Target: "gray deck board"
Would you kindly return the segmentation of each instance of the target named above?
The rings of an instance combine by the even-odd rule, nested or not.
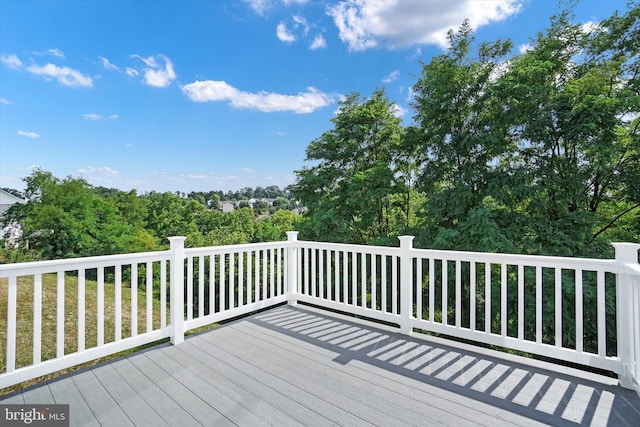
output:
[[[99,424],[94,413],[91,409],[83,396],[75,385],[71,376],[58,381],[52,381],[47,385],[54,399],[55,403],[64,403],[69,404],[70,417],[76,421],[77,425],[94,426],[98,426]],[[29,393],[25,393],[27,396]]]
[[[70,377],[87,404],[91,409],[100,425],[107,426],[129,426],[134,425],[128,417],[96,377],[94,373],[94,368],[75,375],[71,375]],[[106,365],[101,365],[97,369]],[[62,379],[64,382],[67,378]]]
[[[200,425],[205,425],[210,422],[218,426],[230,426],[234,425],[231,421],[204,401],[199,396],[192,394],[190,389],[168,373],[155,363],[150,363],[149,359],[145,357],[140,358],[136,357],[130,357],[129,360],[137,368],[156,386],[158,390],[161,390],[181,408],[181,412],[184,411]],[[185,420],[186,424],[190,420]]]
[[[357,379],[347,373],[338,371],[320,363],[316,363],[311,359],[302,359],[282,348],[274,340],[261,342],[259,338],[253,341],[253,346],[240,348],[243,353],[252,357],[258,363],[258,367],[263,369],[268,365],[272,364],[276,367],[274,372],[281,377],[289,377],[292,382],[302,389],[307,388],[310,393],[314,393],[319,397],[335,406],[351,412],[363,419],[371,420],[375,425],[390,425],[397,421],[395,414],[402,412],[402,418],[405,423],[416,425],[424,425],[426,421],[420,411],[416,411],[416,405],[406,404],[399,399],[394,399],[394,395],[382,384],[373,385]],[[464,425],[460,420],[456,420],[454,425]],[[268,350],[270,355],[264,357]],[[380,394],[373,391],[380,390]],[[242,357],[239,353],[236,357]]]
[[[302,395],[301,391],[283,380],[235,357],[230,357],[228,352],[218,352],[216,348],[204,342],[194,340],[194,345],[203,351],[195,354],[198,359],[206,360],[209,365],[220,372],[232,384],[242,387],[244,393],[248,393],[280,410],[286,407],[286,413],[289,418],[288,422],[307,423],[317,426],[333,425],[342,418],[336,418],[335,423],[331,421],[319,411],[314,411],[311,407],[315,399]],[[327,405],[324,410],[333,410],[332,406]]]
[[[418,426],[619,426],[640,427],[640,399],[634,392],[617,387],[615,379],[425,336],[405,336],[385,327],[305,307],[280,306],[227,324],[207,332],[191,336],[178,346],[165,344],[70,374],[0,398],[1,403],[70,403],[71,425],[136,426],[217,426],[296,425],[329,426],[413,425]]]

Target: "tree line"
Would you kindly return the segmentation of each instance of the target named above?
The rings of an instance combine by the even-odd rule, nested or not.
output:
[[[21,245],[16,249],[3,249],[3,261],[21,261],[27,259],[53,259],[160,250],[168,248],[167,237],[177,235],[187,236],[186,246],[193,247],[281,240],[286,238],[285,232],[294,229],[300,218],[290,210],[282,209],[261,217],[250,207],[241,208],[229,213],[224,213],[202,200],[203,193],[186,194],[166,192],[151,192],[140,195],[134,190],[126,191],[91,186],[85,179],[72,177],[57,178],[50,172],[37,169],[24,179],[26,186],[24,193],[13,191],[13,194],[26,198],[27,203],[13,205],[5,215],[5,223],[18,223],[22,230]]]
[[[515,52],[511,40],[477,42],[468,22],[448,34],[449,49],[422,65],[421,74],[412,88],[412,122],[405,127],[394,113],[397,109],[381,88],[366,98],[354,92],[343,100],[329,130],[308,145],[305,159],[313,164],[295,172],[298,180],[289,190],[308,210],[302,229],[307,238],[341,242],[395,244],[397,234],[416,235],[416,247],[555,255],[611,257],[610,241],[640,241],[640,17],[639,3],[630,1],[626,9],[589,28],[575,23],[570,7],[551,18],[549,28],[533,37],[526,49]]]

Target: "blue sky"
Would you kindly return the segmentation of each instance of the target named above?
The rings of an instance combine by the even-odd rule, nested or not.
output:
[[[457,27],[468,17],[479,40],[513,39],[516,51],[526,45],[536,33],[548,27],[550,16],[559,10],[557,0],[350,0],[346,1],[284,0],[203,1],[181,0],[53,1],[0,0],[0,187],[25,188],[22,179],[37,166],[58,176],[83,176],[93,185],[140,191],[182,191],[235,190],[248,186],[289,185],[295,181],[294,171],[303,168],[306,145],[331,127],[340,97],[357,90],[364,97],[383,86],[406,125],[412,121],[410,89],[420,75],[421,63],[444,51],[446,30]],[[625,11],[626,0],[581,0],[575,9],[578,23],[596,23],[618,10]]]

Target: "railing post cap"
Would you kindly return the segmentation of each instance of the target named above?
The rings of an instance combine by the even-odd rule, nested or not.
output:
[[[171,249],[184,246],[184,242],[187,238],[184,236],[172,236],[166,238],[170,241],[170,245]]]
[[[636,243],[620,242],[615,242],[610,244],[615,248],[615,254],[616,260],[625,262],[629,262],[638,263],[638,251],[640,248],[640,244]]]
[[[299,232],[297,231],[287,231],[286,233],[289,241],[297,241],[297,239]]]
[[[396,237],[400,240],[400,243],[401,247],[406,247],[404,246],[411,247],[412,247],[412,243],[415,237],[416,236],[406,235]]]

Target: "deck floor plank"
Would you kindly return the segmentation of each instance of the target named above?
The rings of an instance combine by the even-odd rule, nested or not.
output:
[[[260,361],[259,368],[264,369],[264,364],[271,364],[281,367],[274,372],[281,377],[291,374],[291,381],[301,384],[311,384],[314,392],[320,384],[333,396],[335,405],[343,405],[353,411],[357,408],[361,408],[359,414],[365,418],[375,417],[375,425],[388,425],[398,421],[399,416],[403,423],[414,425],[425,425],[424,411],[419,407],[423,405],[416,401],[407,401],[401,398],[379,377],[374,378],[371,383],[364,381],[332,366],[325,365],[299,356],[298,352],[291,352],[279,346],[276,340],[262,341],[257,339],[251,341],[252,347],[247,346],[241,349],[246,354],[252,355],[255,359]],[[444,425],[468,426],[477,425],[470,422],[465,425],[464,420],[450,416],[449,423]],[[437,412],[437,408],[430,407],[430,415]],[[431,421],[445,422],[434,416]],[[233,333],[249,333],[243,329]]]
[[[112,397],[117,404],[122,410],[130,418],[134,425],[162,425],[163,421],[152,407],[148,405],[128,383],[120,373],[118,367],[125,361],[119,360],[113,363],[107,364],[94,370],[97,379]]]
[[[262,370],[267,364],[272,365],[270,371],[276,376],[283,379],[296,387],[313,395],[316,399],[327,402],[335,408],[340,408],[354,415],[375,425],[390,425],[395,421],[394,417],[365,403],[358,394],[352,394],[347,391],[348,386],[344,384],[336,384],[332,387],[325,379],[318,375],[313,375],[303,369],[297,369],[290,361],[274,358],[268,354],[251,351],[247,346],[245,353],[231,353],[237,359],[243,359],[246,363],[248,358],[253,359],[256,367]]]
[[[54,403],[69,404],[70,418],[75,425],[94,426],[99,426],[95,413],[91,409],[89,405],[77,387],[72,377],[67,377],[60,380],[52,381],[48,383],[48,387],[53,397]]]
[[[298,423],[308,423],[315,426],[333,425],[341,420],[345,422],[343,417],[333,415],[333,422],[319,409],[315,409],[313,403],[315,399],[306,396],[302,390],[293,386],[280,378],[268,373],[230,355],[227,351],[223,352],[218,352],[216,347],[204,341],[194,340],[193,344],[202,351],[193,354],[196,358],[214,369],[228,381],[243,388],[245,393],[249,393],[277,408],[286,408],[287,414]],[[322,409],[335,413],[336,409],[331,406],[327,405]]]
[[[217,387],[217,384],[204,376],[200,376],[197,371],[199,366],[194,366],[193,360],[182,357],[182,354],[178,348],[165,347],[163,351],[157,352],[152,351],[147,353],[147,357],[188,388],[194,393],[206,404],[217,410],[232,422],[237,425],[268,425],[268,423],[258,417],[244,406],[242,400],[237,401],[233,399],[228,395],[226,390]]]
[[[613,426],[640,427],[640,399],[634,392],[617,387],[614,379],[431,337],[402,335],[386,327],[302,306],[279,306],[189,337],[179,346],[164,344],[69,374],[0,398],[0,403],[69,403],[72,426],[198,426],[256,426],[333,425],[356,426],[386,425],[447,426]]]
[[[155,384],[131,363],[128,358],[119,363],[112,365],[140,398],[145,401],[150,408],[167,424],[171,426],[187,427],[201,425],[198,421],[166,394],[163,389],[159,387]]]
[[[190,360],[189,366],[193,366],[196,374],[201,375],[206,378],[220,388],[224,390],[228,397],[234,401],[239,403],[245,410],[251,413],[260,419],[265,420],[274,425],[290,425],[301,421],[297,421],[288,414],[291,402],[287,402],[286,411],[273,405],[256,393],[255,387],[257,381],[253,381],[252,387],[248,388],[244,388],[235,381],[227,378],[219,374],[216,369],[210,366],[211,358],[207,357],[203,358],[201,352],[187,351],[184,348],[176,347],[176,352],[181,353],[180,360]]]
[[[331,376],[332,371],[343,371],[352,377],[346,382],[357,384],[368,396],[377,395],[383,402],[392,403],[397,406],[386,408],[390,412],[405,414],[415,412],[441,425],[466,425],[475,426],[480,424],[491,425],[498,418],[495,407],[486,407],[487,413],[480,412],[475,404],[466,408],[459,403],[451,403],[450,399],[442,397],[443,391],[437,387],[427,386],[420,381],[409,381],[405,384],[397,382],[393,376],[387,375],[386,370],[373,367],[369,364],[349,364],[349,366],[342,366],[331,359],[319,354],[317,348],[310,344],[306,346],[298,343],[295,348],[299,353],[301,360],[327,364],[327,375]],[[265,331],[252,323],[246,322],[237,326],[244,333],[251,335],[257,340],[263,339],[267,342],[271,342],[276,338],[273,331]],[[516,426],[522,417],[513,417]],[[506,422],[511,414],[505,413],[503,421]],[[295,338],[280,336],[284,339],[295,340]],[[531,425],[531,421],[527,419],[527,425]]]
[[[112,426],[116,427],[133,426],[134,424],[101,383],[94,374],[94,369],[90,369],[70,376],[79,393],[81,394],[89,407],[96,416],[96,420],[103,426]],[[67,380],[65,377],[59,381]]]
[[[279,376],[271,369],[267,372],[260,367],[237,358],[237,357],[226,352],[220,352],[216,346],[205,342],[195,344],[208,354],[223,362],[237,366],[250,375],[255,380],[263,384],[268,384],[275,392],[285,394],[289,397],[290,401],[294,402],[307,408],[312,411],[322,415],[326,419],[335,424],[353,426],[372,426],[371,422],[355,415],[351,409],[344,409],[341,405],[337,406],[326,399],[319,398],[317,393],[311,392],[309,384],[302,387],[292,384],[287,375],[283,376]]]
[[[165,393],[178,405],[201,425],[211,424],[222,427],[235,425],[231,421],[201,398],[201,397],[161,368],[158,364],[154,363],[147,357],[130,357],[129,360],[135,366],[161,390]],[[148,351],[159,351],[162,349],[152,349]]]

